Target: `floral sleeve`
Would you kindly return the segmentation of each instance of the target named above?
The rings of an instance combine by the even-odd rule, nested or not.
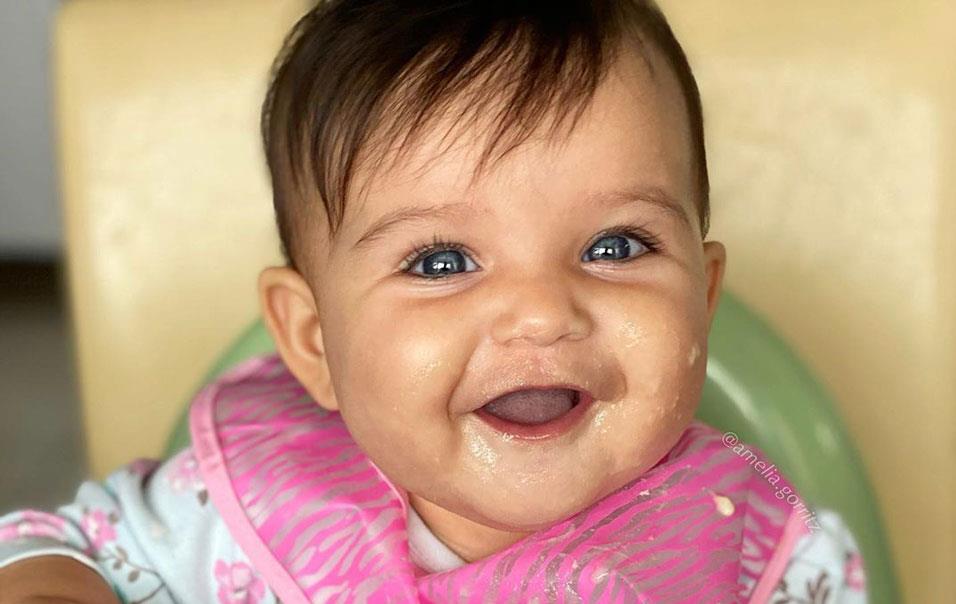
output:
[[[815,529],[803,536],[796,544],[782,577],[769,600],[773,604],[865,604],[867,600],[866,585],[863,562],[859,549],[850,531],[838,514],[830,510],[822,509],[816,514]]]
[[[124,604],[163,604],[175,602],[217,602],[221,604],[274,604],[276,599],[236,544],[209,501],[191,450],[187,449],[164,463],[148,460],[138,460],[111,474],[102,484],[90,481],[81,485],[74,501],[61,507],[54,513],[35,510],[20,510],[0,516],[0,567],[31,557],[43,555],[65,555],[85,564],[100,574]]]

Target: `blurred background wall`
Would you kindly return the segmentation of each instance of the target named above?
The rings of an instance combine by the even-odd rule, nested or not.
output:
[[[59,0],[0,0],[0,127],[0,254],[6,257],[56,258],[60,248],[60,221],[56,198],[56,178],[52,163],[52,141],[50,120],[49,27]]]
[[[956,1],[944,0],[769,3],[758,0],[659,0],[694,65],[704,99],[713,190],[713,236],[728,246],[727,284],[780,331],[835,396],[880,498],[908,602],[952,602],[956,587],[956,339],[956,242],[949,235],[956,221],[956,43],[949,30],[956,21]],[[51,149],[49,31],[57,0],[0,0],[0,239],[0,510],[23,504],[46,506],[69,498],[86,470],[71,358],[70,326],[63,304],[61,241],[56,172]],[[160,0],[141,3],[159,11]],[[129,457],[158,451],[130,451]]]
[[[19,505],[52,506],[71,497],[86,472],[77,390],[75,386],[69,320],[64,302],[63,275],[60,262],[62,242],[51,112],[50,31],[59,0],[0,0],[0,513]]]

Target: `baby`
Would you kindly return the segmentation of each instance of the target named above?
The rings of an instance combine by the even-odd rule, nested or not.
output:
[[[7,602],[496,602],[865,602],[862,568],[856,544],[836,513],[817,509],[813,532],[765,478],[721,443],[720,432],[693,419],[705,378],[708,333],[721,290],[726,248],[708,240],[708,183],[700,98],[690,67],[661,12],[650,0],[550,2],[341,0],[321,3],[296,24],[277,60],[261,122],[286,266],[266,268],[258,280],[262,314],[278,352],[237,366],[203,390],[191,407],[192,446],[163,463],[138,460],[99,483],[82,484],[75,501],[52,513],[21,509],[0,518],[0,601]]]

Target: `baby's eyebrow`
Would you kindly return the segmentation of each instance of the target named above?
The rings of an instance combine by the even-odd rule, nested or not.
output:
[[[632,204],[649,204],[663,210],[679,220],[688,228],[692,228],[690,219],[683,205],[675,197],[662,188],[657,186],[632,185],[624,188],[607,191],[599,191],[587,196],[584,204],[600,206],[605,209],[610,209]]]
[[[461,213],[465,210],[473,210],[474,206],[469,202],[464,201],[437,205],[420,207],[416,206],[409,206],[396,209],[385,214],[374,222],[352,246],[352,251],[368,245],[401,224],[418,221],[434,220],[448,217],[452,215]]]
[[[583,203],[587,206],[598,206],[608,209],[636,203],[650,204],[671,214],[687,226],[691,226],[689,218],[683,205],[661,187],[636,185],[608,191],[599,191],[585,196]],[[463,201],[431,206],[407,206],[390,211],[375,221],[352,246],[352,252],[370,244],[398,226],[410,222],[436,220],[476,209],[472,202]]]

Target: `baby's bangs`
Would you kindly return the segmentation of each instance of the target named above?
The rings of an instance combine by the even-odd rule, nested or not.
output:
[[[477,128],[488,139],[472,178],[477,179],[489,165],[520,145],[548,118],[551,138],[571,116],[569,132],[573,130],[619,52],[625,32],[638,48],[640,24],[652,13],[663,19],[656,7],[644,2],[596,1],[563,2],[488,0],[441,2],[362,0],[339,0],[321,3],[294,26],[274,64],[272,83],[262,110],[262,131],[272,177],[277,220],[287,260],[298,253],[298,225],[307,217],[305,205],[318,194],[325,208],[330,237],[334,238],[341,225],[352,179],[358,167],[368,168],[367,185],[376,171],[392,166],[413,149],[418,137],[439,120],[451,119],[452,125],[445,134]],[[449,112],[460,107],[458,116]]]
[[[496,30],[447,35],[421,52],[389,86],[374,109],[367,137],[357,147],[352,140],[342,146],[357,150],[353,166],[367,170],[364,181],[367,186],[378,171],[391,169],[414,150],[419,139],[440,121],[450,122],[441,139],[444,150],[453,146],[459,136],[467,132],[487,140],[472,176],[472,182],[480,177],[489,166],[523,143],[546,122],[550,125],[547,137],[554,138],[566,123],[565,133],[571,132],[588,106],[618,52],[616,35],[611,39],[599,26],[589,27],[580,21],[562,30],[558,24],[500,21]],[[348,193],[354,170],[348,172],[340,164],[339,185],[343,199],[361,198],[363,191],[352,197]],[[468,44],[469,35],[482,41]]]

